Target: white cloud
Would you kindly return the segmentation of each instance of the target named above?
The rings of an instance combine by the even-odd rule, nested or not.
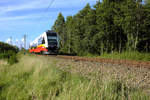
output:
[[[6,13],[11,11],[15,11],[24,10],[33,9],[44,8],[48,6],[48,4],[47,3],[43,4],[45,3],[40,0],[29,1],[27,0],[27,2],[23,4],[17,5],[5,6],[1,6],[0,9],[1,14]]]
[[[0,17],[0,21],[4,21],[17,20],[30,19],[40,18],[41,17],[40,14],[36,14],[32,15],[27,15],[21,16],[7,17]]]
[[[14,41],[17,43],[19,43],[19,40],[17,39]]]
[[[37,9],[41,8],[45,8],[46,11],[46,9],[49,5],[52,2],[49,0],[31,0],[33,1],[25,0],[27,1],[23,4],[17,5],[5,6],[1,6],[0,9],[0,15],[4,14],[4,13],[16,11],[29,10]],[[57,8],[57,13],[59,8],[59,12],[60,12],[61,9],[60,8],[64,8],[69,7],[67,8],[71,7],[69,8],[77,7],[81,5],[86,4],[88,2],[94,2],[92,1],[97,2],[93,0],[55,0],[51,6],[51,8]],[[9,17],[7,16],[0,16],[0,21],[18,20],[27,19],[33,19],[42,17],[46,17],[47,16],[42,16],[42,14],[44,15],[45,13],[44,12],[40,12],[40,13],[30,15],[18,16],[12,16],[14,17],[10,16]],[[48,12],[52,15],[56,14],[56,10],[54,11]]]
[[[9,43],[10,44],[12,40],[9,38],[7,40],[6,38],[6,43]]]
[[[21,40],[24,44],[24,38],[23,38]]]
[[[9,23],[11,21],[18,21],[19,20],[23,22],[23,20],[26,20],[27,23],[27,20],[31,20],[32,18],[32,20],[36,20],[39,19],[38,23],[42,20],[53,19],[57,18],[57,16],[59,12],[60,11],[55,12],[57,11],[53,11],[45,13],[43,12],[32,14],[30,14],[26,15],[28,14],[20,16],[19,15],[13,16],[0,16],[0,22],[6,22],[4,23],[8,22]],[[70,11],[62,11],[63,13],[72,15],[72,12]],[[54,16],[49,16],[52,15]],[[30,21],[32,22],[34,21]],[[16,22],[15,24],[17,24]]]
[[[31,0],[33,1],[29,0],[26,0],[26,2],[22,4],[18,5],[5,6],[1,6],[0,9],[0,14],[6,13],[11,11],[15,11],[28,10],[34,9],[45,8],[45,10],[47,9],[50,4],[50,3],[53,3],[49,0]],[[54,0],[53,4],[51,4],[51,7],[49,8],[67,8],[74,7],[78,7],[89,2],[96,2],[96,0]]]

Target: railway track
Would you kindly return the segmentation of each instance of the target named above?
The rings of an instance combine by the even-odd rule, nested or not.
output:
[[[84,57],[74,56],[60,55],[55,56],[59,58],[70,59],[78,61],[84,61],[97,62],[111,64],[115,64],[128,66],[137,67],[145,67],[150,69],[150,61],[143,61],[129,60],[123,60],[117,59],[103,58],[96,58]]]
[[[92,57],[94,58],[90,57],[86,57],[72,56],[68,55],[70,56],[66,55],[43,55],[45,56],[49,56],[59,58],[67,59],[71,59],[77,61],[83,61],[96,62],[110,64],[114,64],[127,66],[134,67],[142,67],[149,68],[150,70],[150,61],[143,61],[129,60],[114,59],[106,58],[98,58],[94,57],[96,58]]]
[[[48,60],[50,56],[50,60],[54,58],[55,60],[55,57],[58,61],[57,63],[57,67],[65,71],[72,73],[78,73],[84,76],[89,79],[92,79],[96,72],[96,78],[99,79],[106,80],[111,78],[112,79],[120,80],[124,80],[128,86],[132,86],[140,88],[146,93],[150,94],[150,61],[143,61],[127,60],[111,59],[101,58],[81,57],[77,56],[61,55],[39,55],[42,56],[46,56]]]

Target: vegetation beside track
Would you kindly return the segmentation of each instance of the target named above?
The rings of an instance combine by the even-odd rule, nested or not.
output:
[[[150,53],[145,53],[135,52],[131,51],[133,52],[129,52],[117,53],[118,52],[111,54],[107,54],[107,53],[100,56],[98,57],[108,58],[117,59],[121,59],[134,60],[139,60],[146,61],[150,61]]]
[[[99,56],[100,55],[96,55],[90,54],[85,55],[85,57],[96,57],[105,58],[118,59],[133,60],[148,61],[150,61],[150,53],[142,53],[134,51],[130,51],[132,52],[124,52],[120,53],[116,52],[112,53],[105,53]]]
[[[13,64],[17,62],[17,54],[19,51],[19,50],[16,46],[12,46],[12,45],[6,43],[0,42],[0,59],[2,59],[7,60],[9,64]]]
[[[83,76],[81,76],[77,73],[72,73],[65,71],[60,70],[57,66],[57,59],[51,58],[46,58],[43,56],[30,55],[26,54],[28,55],[20,55],[19,54],[20,58],[19,62],[13,65],[0,65],[0,100],[32,100],[36,99],[45,100],[74,100],[78,99],[83,100],[95,100],[93,99],[102,100],[113,100],[111,99],[118,100],[126,99],[133,100],[149,100],[150,97],[138,89],[127,86],[124,82],[116,80],[107,80],[105,83],[104,81],[95,79],[94,72],[92,76],[93,77],[92,79],[88,79]]]

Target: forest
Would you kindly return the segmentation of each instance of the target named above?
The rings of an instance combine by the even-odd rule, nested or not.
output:
[[[98,1],[95,5],[91,6],[88,4],[81,10],[76,14],[72,16],[67,16],[65,19],[62,13],[59,13],[58,17],[55,22],[51,29],[55,31],[60,35],[61,39],[61,44],[60,42],[61,47],[60,51],[62,52],[80,55],[92,54],[101,55],[105,53],[112,53],[116,52],[121,53],[127,51],[134,51],[147,53],[150,52],[150,28],[149,30],[150,24],[150,1],[148,0],[143,1],[141,0],[103,0],[102,2]]]

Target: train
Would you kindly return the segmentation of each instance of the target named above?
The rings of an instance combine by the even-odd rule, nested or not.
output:
[[[51,30],[48,30],[43,33],[33,41],[30,43],[29,52],[31,53],[46,54],[57,54],[59,50],[60,46],[60,39],[59,35],[55,32]]]

